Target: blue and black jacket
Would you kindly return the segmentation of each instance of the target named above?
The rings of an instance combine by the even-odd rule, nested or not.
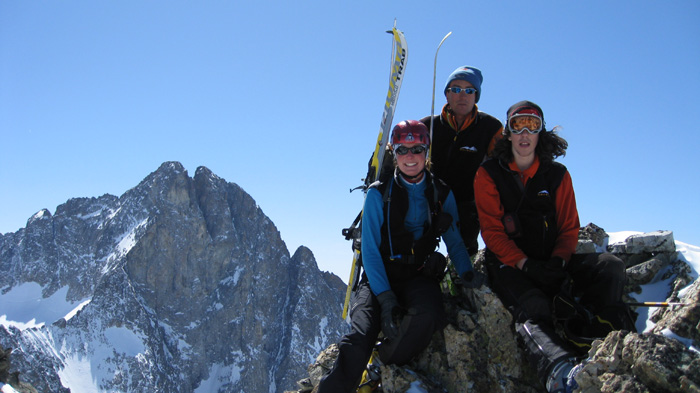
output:
[[[372,184],[366,196],[362,220],[362,255],[363,267],[375,296],[390,289],[392,281],[409,279],[419,274],[418,270],[429,253],[437,249],[440,234],[436,234],[433,224],[437,216],[443,212],[452,216],[452,222],[442,236],[453,264],[460,275],[472,268],[468,253],[459,233],[457,208],[453,194],[445,184],[435,179],[426,171],[423,179],[417,183],[409,183],[396,173],[390,181]]]

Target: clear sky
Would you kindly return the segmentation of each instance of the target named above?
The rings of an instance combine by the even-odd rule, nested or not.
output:
[[[180,161],[192,176],[199,165],[246,190],[277,226],[291,253],[302,244],[313,250],[320,268],[347,280],[351,258],[350,244],[340,236],[362,207],[363,193],[348,190],[361,184],[377,136],[388,85],[391,36],[385,33],[396,20],[408,43],[408,64],[393,123],[430,114],[435,49],[445,33],[452,32],[440,51],[437,67],[436,113],[446,101],[442,92],[447,75],[461,64],[481,67],[485,78],[479,108],[503,120],[508,106],[525,98],[542,106],[548,126],[561,125],[570,146],[563,162],[572,174],[582,226],[592,221],[609,232],[673,230],[677,241],[700,245],[700,175],[695,167],[700,149],[700,126],[695,118],[700,112],[700,1],[433,1],[320,1],[298,2],[240,1],[0,1],[0,233],[16,232],[42,207],[53,211],[70,198],[123,194],[166,161]]]

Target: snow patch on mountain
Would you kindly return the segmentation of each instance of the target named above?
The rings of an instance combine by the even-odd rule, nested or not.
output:
[[[64,358],[64,368],[58,372],[61,382],[65,386],[70,386],[71,393],[86,393],[99,392],[100,390],[96,383],[97,382],[92,371],[91,362],[90,358],[76,354],[73,354]],[[84,378],[89,375],[94,377],[91,378]]]
[[[212,365],[209,371],[209,377],[201,382],[198,388],[193,393],[206,393],[218,391],[222,388],[224,388],[228,385],[234,384],[240,380],[243,368],[235,365],[225,365],[218,363]]]
[[[70,302],[65,299],[69,288],[64,286],[47,298],[42,297],[43,288],[36,282],[27,282],[14,287],[5,293],[0,294],[0,304],[2,304],[2,315],[0,315],[0,325],[8,327],[13,326],[21,330],[41,327],[48,323],[52,323],[61,318],[69,319],[90,302],[90,298],[77,302]]]

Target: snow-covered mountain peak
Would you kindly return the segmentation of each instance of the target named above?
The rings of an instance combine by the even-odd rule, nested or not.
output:
[[[268,392],[271,386],[288,386],[306,367],[316,354],[306,348],[321,348],[337,338],[348,327],[339,317],[343,283],[339,278],[319,272],[310,250],[303,249],[291,257],[276,228],[249,194],[200,166],[192,179],[179,162],[166,162],[121,197],[75,198],[58,207],[54,216],[47,211],[30,219],[26,228],[0,237],[0,316],[0,342],[4,347],[23,348],[13,352],[13,363],[37,387],[49,392],[70,388],[72,392],[117,391],[234,391]],[[41,312],[20,306],[10,309],[7,305],[26,294]],[[306,312],[310,309],[322,311],[317,315]]]

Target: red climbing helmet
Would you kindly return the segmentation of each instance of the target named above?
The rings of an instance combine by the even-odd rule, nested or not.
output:
[[[430,137],[428,128],[422,122],[415,120],[406,120],[400,122],[393,128],[391,141],[392,145],[397,145],[413,143],[422,144],[427,146],[430,145]]]

